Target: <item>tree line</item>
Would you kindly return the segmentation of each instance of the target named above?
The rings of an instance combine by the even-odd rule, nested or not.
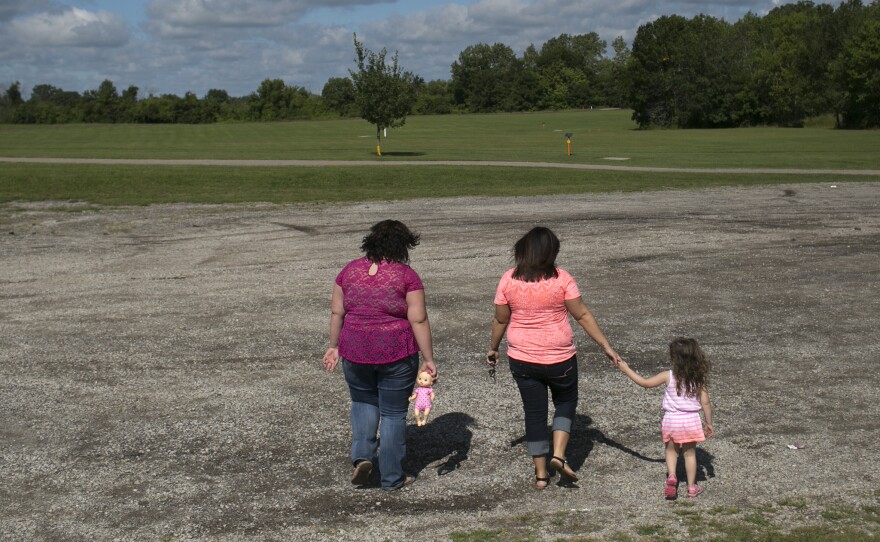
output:
[[[266,79],[248,96],[232,97],[225,90],[211,89],[201,99],[192,93],[140,97],[136,85],[119,92],[109,79],[82,94],[45,84],[35,85],[28,100],[23,100],[19,83],[10,84],[0,99],[0,123],[128,122],[139,123],[205,123],[231,121],[264,121],[373,115],[366,109],[389,100],[409,114],[488,113],[600,107],[629,107],[638,126],[697,128],[765,125],[802,126],[806,118],[832,113],[839,128],[880,127],[880,0],[865,5],[859,0],[846,0],[836,7],[806,1],[780,6],[763,16],[750,13],[733,23],[705,15],[693,17],[665,16],[639,27],[630,48],[621,36],[611,41],[612,55],[607,55],[607,43],[594,32],[577,35],[561,34],[536,47],[532,44],[519,57],[508,45],[480,43],[463,49],[451,66],[451,79],[427,81],[398,68],[395,54],[392,65],[398,72],[394,92],[379,99],[365,99],[364,93],[386,92],[365,80],[364,52],[354,38],[360,67],[348,77],[329,78],[320,95],[278,79]]]

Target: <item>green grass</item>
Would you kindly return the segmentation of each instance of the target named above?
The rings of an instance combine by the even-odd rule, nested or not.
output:
[[[404,128],[390,132],[382,159],[374,156],[373,128],[362,120],[317,121],[199,125],[78,125],[34,126],[0,125],[0,155],[22,157],[212,159],[332,159],[394,162],[401,160],[502,160],[617,165],[675,167],[863,169],[880,170],[880,131],[833,131],[817,120],[818,127],[801,129],[758,128],[733,130],[635,130],[628,111],[594,111],[411,117]],[[258,167],[30,164],[0,163],[0,202],[56,200],[108,205],[139,205],[174,202],[213,203],[269,202],[278,203],[334,202],[468,196],[528,196],[810,182],[878,181],[880,176],[852,176],[833,174],[664,173],[466,166],[324,167]],[[563,133],[574,132],[574,156],[565,156]],[[627,157],[628,161],[608,161],[606,157]]]
[[[140,205],[181,202],[220,204],[254,202],[287,203],[340,202],[471,196],[520,196],[620,192],[812,182],[838,183],[861,180],[880,180],[880,178],[827,175],[804,176],[731,174],[713,175],[694,173],[647,173],[518,168],[431,166],[418,167],[402,166],[391,168],[351,167],[303,168],[180,166],[126,166],[24,164],[1,164],[0,202],[21,201],[77,201],[103,205]]]
[[[880,169],[880,130],[866,131],[830,130],[823,121],[804,129],[760,128],[717,130],[637,130],[628,110],[605,110],[479,115],[410,116],[403,128],[391,130],[382,144],[383,160],[504,160],[672,167],[742,167],[844,169]],[[374,160],[375,129],[360,118],[343,120],[197,125],[0,125],[0,155],[22,157],[56,157],[200,159],[309,159]],[[564,133],[573,132],[572,157],[566,156]],[[607,157],[628,158],[624,161],[608,161]]]
[[[454,542],[493,542],[502,540],[500,537],[500,531],[491,531],[481,530],[467,533],[452,533],[450,539]]]
[[[508,540],[522,541],[542,538],[549,532],[559,532],[559,524],[565,527],[557,540],[582,541],[614,540],[621,541],[649,541],[656,542],[688,539],[721,542],[862,542],[875,541],[880,533],[880,507],[872,505],[830,504],[798,497],[790,501],[796,505],[788,512],[799,511],[798,518],[779,519],[772,513],[777,507],[771,503],[756,503],[743,509],[728,507],[703,507],[702,503],[675,503],[649,523],[621,526],[613,531],[595,535],[606,525],[599,516],[563,511],[551,516],[536,514],[521,518],[498,529],[454,533],[450,538],[457,542]]]

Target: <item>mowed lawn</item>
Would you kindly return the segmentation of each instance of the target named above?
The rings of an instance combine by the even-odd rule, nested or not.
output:
[[[768,127],[719,130],[638,130],[625,109],[576,111],[480,115],[411,116],[402,128],[390,130],[382,142],[383,157],[375,157],[375,128],[361,119],[200,125],[66,125],[44,126],[0,125],[0,156],[15,157],[297,160],[420,161],[426,160],[550,162],[603,165],[682,168],[771,168],[880,170],[880,131],[832,130],[828,122],[798,130]],[[74,200],[107,204],[144,204],[166,202],[197,202],[214,203],[256,201],[283,202],[339,201],[482,195],[524,195],[665,189],[736,184],[880,180],[880,176],[864,177],[829,175],[662,173],[441,166],[378,168],[332,167],[325,168],[269,167],[51,165],[0,163],[0,200]],[[564,138],[572,133],[572,154],[568,157]]]

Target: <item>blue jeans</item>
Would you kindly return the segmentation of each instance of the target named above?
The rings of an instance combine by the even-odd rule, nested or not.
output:
[[[418,353],[388,364],[359,364],[343,359],[343,370],[352,401],[351,414],[352,441],[351,458],[353,463],[361,460],[378,461],[382,489],[393,489],[403,485],[405,478],[403,464],[406,454],[406,418],[409,404],[408,399],[415,385],[419,360]]]
[[[576,355],[565,361],[549,365],[524,362],[509,358],[510,370],[518,386],[522,400],[525,419],[525,428],[528,453],[532,456],[546,455],[550,449],[547,431],[548,403],[548,395],[552,396],[552,400],[555,408],[552,427],[553,431],[561,430],[570,433],[572,424],[575,417],[578,398],[578,371]]]

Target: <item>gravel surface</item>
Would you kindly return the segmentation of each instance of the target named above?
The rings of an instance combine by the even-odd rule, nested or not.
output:
[[[162,205],[121,209],[72,203],[7,203],[0,211],[0,540],[448,540],[451,533],[485,530],[533,540],[643,535],[660,525],[667,536],[688,533],[685,511],[736,522],[758,509],[782,529],[823,522],[820,512],[830,506],[853,510],[878,505],[878,344],[880,224],[880,183],[817,184],[557,197],[449,199],[325,206],[239,205]],[[495,384],[481,361],[488,342],[494,285],[511,263],[511,246],[533,224],[548,225],[562,238],[559,264],[571,272],[609,339],[634,368],[647,376],[666,368],[666,344],[676,334],[696,336],[712,359],[716,436],[698,449],[704,496],[669,503],[662,499],[664,470],[659,432],[661,390],[643,390],[615,371],[578,328],[582,396],[568,457],[582,481],[535,492],[524,444],[521,405],[509,372],[500,369]],[[350,486],[348,395],[341,373],[325,374],[319,361],[326,344],[331,284],[338,270],[355,256],[368,226],[384,218],[399,218],[423,235],[411,262],[424,281],[441,377],[429,425],[408,427],[408,467],[420,476],[414,486],[395,492]]]

